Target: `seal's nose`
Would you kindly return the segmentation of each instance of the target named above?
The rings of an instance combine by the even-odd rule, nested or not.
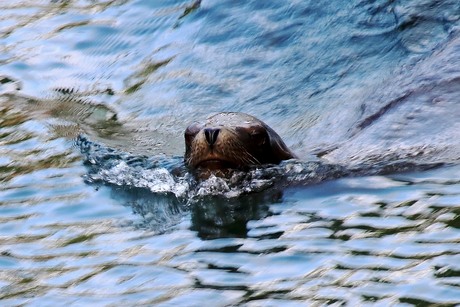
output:
[[[218,135],[220,131],[220,129],[216,128],[205,128],[204,131],[205,137],[207,141],[210,146],[214,145],[215,141],[216,142]]]

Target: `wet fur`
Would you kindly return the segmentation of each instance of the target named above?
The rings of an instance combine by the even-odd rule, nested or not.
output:
[[[196,168],[211,168],[215,169],[228,168],[234,168],[243,169],[253,165],[272,164],[277,164],[283,160],[295,158],[295,155],[290,151],[276,132],[264,123],[252,116],[242,113],[220,113],[209,118],[207,122],[203,124],[193,124],[188,127],[185,133],[186,145],[185,162],[189,167]],[[216,141],[213,145],[209,145],[206,139],[204,131],[207,128],[219,128],[220,131]],[[225,115],[232,116],[232,119],[228,125],[225,120],[213,122],[213,118],[217,116],[225,119]]]

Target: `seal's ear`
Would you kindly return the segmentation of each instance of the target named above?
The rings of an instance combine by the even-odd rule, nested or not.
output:
[[[271,128],[268,126],[266,126],[268,133],[270,143],[273,153],[274,156],[279,160],[278,163],[284,160],[294,159],[298,157],[287,147],[287,146],[283,141],[279,135]]]

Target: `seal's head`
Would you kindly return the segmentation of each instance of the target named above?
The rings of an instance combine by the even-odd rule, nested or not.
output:
[[[185,157],[185,162],[189,167],[194,168],[218,170],[231,168],[234,169],[243,169],[253,165],[270,164],[277,164],[283,160],[288,160],[296,156],[290,151],[277,133],[266,124],[254,117],[244,113],[228,112],[224,113],[219,113],[210,117],[204,122],[190,124],[185,131],[185,144],[186,148]]]

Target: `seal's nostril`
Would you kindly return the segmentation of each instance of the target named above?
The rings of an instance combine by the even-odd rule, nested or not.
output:
[[[204,131],[205,137],[208,143],[208,144],[212,146],[216,142],[218,135],[220,131],[220,129],[206,128]]]

